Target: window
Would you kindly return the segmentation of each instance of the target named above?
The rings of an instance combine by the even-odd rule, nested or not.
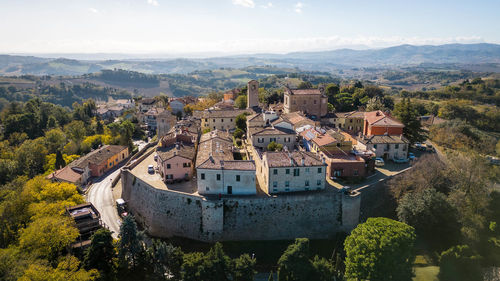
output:
[[[318,170],[318,173],[322,173],[322,168],[318,168],[317,172]]]
[[[399,149],[399,144],[395,144],[395,149]]]
[[[113,165],[112,161],[110,164],[109,162],[109,167],[112,167]]]
[[[209,191],[211,189],[208,187],[206,187],[206,191]]]
[[[377,149],[377,144],[375,144],[373,145],[374,149]]]
[[[213,119],[213,122],[215,122],[215,119]]]
[[[277,169],[273,169],[273,174],[276,175],[278,174],[278,170]]]
[[[273,192],[277,192],[279,190],[277,188],[273,188]]]
[[[191,166],[189,162],[185,163],[183,163],[183,166],[184,168],[189,167]]]
[[[171,169],[171,164],[167,164],[167,169]]]
[[[184,176],[186,178],[190,177],[189,176],[188,173],[185,173]]]
[[[240,175],[236,175],[236,181],[239,182],[240,182]]]
[[[115,159],[115,162],[118,163],[118,159]]]
[[[290,169],[286,168],[288,169],[285,170],[286,174],[290,174]]]
[[[233,122],[233,119],[231,117],[230,122]]]
[[[206,174],[202,173],[201,173],[200,177],[201,175],[201,180],[204,180],[205,179],[205,175]]]
[[[285,181],[285,187],[289,187],[290,185],[289,181]]]
[[[305,171],[307,173],[311,172],[310,171],[310,168],[306,168]]]
[[[358,170],[356,169],[354,169],[353,174],[354,176],[358,176]]]
[[[273,188],[276,188],[277,187],[277,183],[275,180],[273,183]]]
[[[205,118],[205,122],[208,122],[208,120],[209,119]]]
[[[294,169],[294,176],[300,176],[300,170],[301,169],[298,168]]]
[[[220,181],[221,179],[221,174],[217,174],[216,177],[217,181]]]
[[[321,185],[322,181],[321,180],[317,180],[317,184],[318,186]]]

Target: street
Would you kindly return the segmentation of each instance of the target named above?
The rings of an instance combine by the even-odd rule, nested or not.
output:
[[[95,180],[93,184],[89,188],[86,197],[87,202],[91,202],[97,209],[101,215],[101,219],[103,222],[109,229],[112,233],[113,238],[117,239],[120,229],[121,219],[118,214],[116,209],[115,204],[112,193],[111,186],[112,179],[120,175],[120,168],[111,173],[106,175],[99,179]]]

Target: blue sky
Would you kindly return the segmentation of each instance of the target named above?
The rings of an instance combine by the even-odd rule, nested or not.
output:
[[[326,50],[345,47],[356,48],[375,48],[403,44],[428,44],[488,42],[500,43],[500,0],[471,1],[417,0],[413,1],[395,0],[331,0],[327,1],[311,0],[155,0],[1,0],[0,5],[0,53],[120,53],[153,54],[222,53],[230,54],[271,52],[282,53],[294,51]]]

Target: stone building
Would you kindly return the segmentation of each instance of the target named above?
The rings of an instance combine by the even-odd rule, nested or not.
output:
[[[387,160],[390,159],[407,159],[409,142],[408,140],[401,135],[383,135],[367,136],[361,135],[356,138],[357,142],[355,146],[356,149],[362,151],[369,151],[374,153],[377,157],[381,157]]]
[[[242,110],[233,109],[229,110],[211,110],[197,111],[195,116],[201,120],[201,127],[202,131],[205,130],[219,130],[224,131],[231,130],[235,129],[235,120],[237,116],[243,113],[248,113],[250,114],[254,112],[250,110]]]
[[[365,112],[357,111],[350,112],[329,113],[326,117],[322,119],[322,123],[330,126],[334,128],[339,128],[351,134],[356,134],[364,131],[364,126]]]
[[[196,160],[197,182],[198,193],[205,195],[227,195],[247,195],[256,194],[255,171],[255,165],[254,161],[244,160],[235,160],[234,154],[239,152],[234,150],[232,139],[227,132],[215,130],[201,136]]]
[[[367,112],[365,113],[364,126],[363,134],[367,136],[380,135],[402,135],[404,126],[401,122],[393,118],[388,114],[378,110],[379,111]]]
[[[195,145],[184,144],[183,142],[178,142],[169,146],[164,146],[157,148],[157,161],[160,174],[166,183],[180,180],[189,180],[193,174],[195,151]]]
[[[259,83],[259,82],[255,80],[252,80],[248,82],[247,87],[247,108],[254,108],[258,107],[259,103],[258,95]]]
[[[326,115],[328,111],[328,107],[327,98],[320,89],[295,89],[285,88],[284,95],[284,112],[289,113],[299,111],[304,112],[305,114],[313,116],[319,119],[321,117]]]
[[[259,155],[256,160],[257,172],[257,178],[261,189],[269,194],[313,190],[320,190],[325,188],[325,184],[326,164],[316,155],[310,152],[300,151],[262,152],[255,148],[255,154]]]
[[[167,134],[171,128],[175,125],[177,120],[176,116],[173,115],[167,110],[164,111],[159,113],[156,117],[157,134],[158,138],[159,138]]]

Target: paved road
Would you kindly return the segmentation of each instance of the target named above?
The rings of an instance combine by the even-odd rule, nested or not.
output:
[[[89,188],[86,196],[86,200],[94,205],[100,213],[102,220],[109,230],[113,232],[113,237],[116,238],[118,237],[121,221],[121,219],[118,214],[116,208],[112,193],[111,186],[112,179],[120,175],[120,169],[118,169],[108,174],[107,174],[101,178],[94,181],[94,182]]]

